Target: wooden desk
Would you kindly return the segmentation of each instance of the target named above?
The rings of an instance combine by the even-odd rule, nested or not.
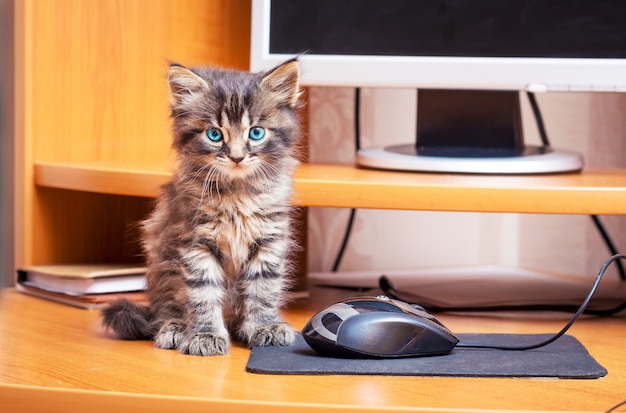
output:
[[[389,411],[402,412],[577,411],[604,411],[626,398],[626,316],[603,318],[590,317],[579,321],[571,331],[608,371],[607,377],[596,380],[558,380],[341,376],[274,376],[245,373],[249,350],[235,346],[227,356],[205,358],[182,355],[174,351],[155,349],[146,341],[118,341],[107,335],[101,327],[98,312],[77,309],[26,296],[7,289],[0,297],[0,412],[81,412],[187,412],[310,412],[314,411],[341,412]],[[557,331],[564,323],[565,315],[540,314],[484,317],[474,316],[440,316],[443,321],[455,332],[501,332],[520,333]],[[302,306],[296,306],[288,311],[288,319],[297,328],[301,328],[313,313]]]

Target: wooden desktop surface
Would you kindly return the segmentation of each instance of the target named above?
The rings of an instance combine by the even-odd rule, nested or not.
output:
[[[177,352],[153,348],[149,341],[117,341],[101,328],[98,312],[78,309],[26,296],[13,290],[4,290],[0,298],[0,412],[107,412],[233,412],[310,412],[314,411],[343,412],[389,411],[404,412],[569,411],[605,411],[626,398],[626,315],[602,318],[586,317],[577,322],[570,332],[584,344],[594,358],[608,370],[607,377],[591,380],[559,380],[419,377],[347,376],[281,376],[251,374],[244,371],[250,350],[235,345],[228,356],[206,357],[183,356]],[[560,314],[501,314],[468,316],[440,315],[440,319],[455,332],[541,333],[559,331],[568,317]],[[287,312],[286,317],[297,328],[301,328],[315,311],[295,304]]]

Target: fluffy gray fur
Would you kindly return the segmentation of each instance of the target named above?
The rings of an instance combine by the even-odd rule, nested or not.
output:
[[[291,60],[267,72],[251,73],[220,69],[188,69],[179,65],[170,65],[168,76],[177,166],[170,182],[164,185],[153,213],[142,225],[143,244],[148,265],[147,288],[150,304],[145,307],[129,301],[118,301],[103,311],[103,323],[123,339],[152,339],[157,348],[174,349],[186,354],[201,355],[225,354],[229,350],[231,334],[246,345],[290,345],[294,339],[294,331],[280,316],[290,273],[289,257],[295,246],[290,233],[290,202],[293,188],[292,173],[298,162],[294,151],[298,135],[297,106],[300,93],[298,62]]]

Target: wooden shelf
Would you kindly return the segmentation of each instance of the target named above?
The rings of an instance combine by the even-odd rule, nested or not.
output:
[[[492,176],[414,173],[367,170],[348,165],[328,165],[304,164],[295,172],[296,192],[294,199],[295,205],[326,207],[485,212],[576,214],[626,214],[626,169],[592,169],[577,173],[525,176]],[[168,165],[127,167],[103,164],[89,165],[35,162],[35,183],[40,186],[55,188],[131,196],[152,197],[157,196],[159,187],[171,177]]]
[[[120,167],[113,165],[95,165],[43,163],[35,163],[34,170],[34,180],[36,185],[45,187],[120,195],[147,197],[154,197],[158,195],[159,187],[170,179],[171,175],[166,166],[153,166],[149,168],[136,168]]]
[[[154,348],[150,342],[116,340],[103,330],[98,312],[78,309],[26,296],[13,290],[4,290],[0,297],[0,411],[28,413],[43,412],[92,413],[125,412],[286,412],[423,412],[605,411],[625,398],[626,360],[623,356],[623,343],[626,338],[626,316],[582,318],[570,331],[609,372],[603,379],[575,380],[549,380],[482,378],[355,376],[291,376],[250,374],[244,371],[250,351],[235,343],[228,356],[196,357]],[[558,331],[568,317],[545,314],[507,317],[500,314],[494,317],[439,315],[440,320],[455,332],[546,333]],[[315,311],[302,304],[288,309],[285,316],[295,328],[301,328]]]

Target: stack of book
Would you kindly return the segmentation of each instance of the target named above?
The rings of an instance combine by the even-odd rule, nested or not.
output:
[[[27,294],[86,309],[98,309],[115,299],[126,298],[137,301],[147,301],[146,290],[146,268],[140,266],[122,265],[41,265],[25,267],[17,270],[17,279],[16,285],[18,290]]]

